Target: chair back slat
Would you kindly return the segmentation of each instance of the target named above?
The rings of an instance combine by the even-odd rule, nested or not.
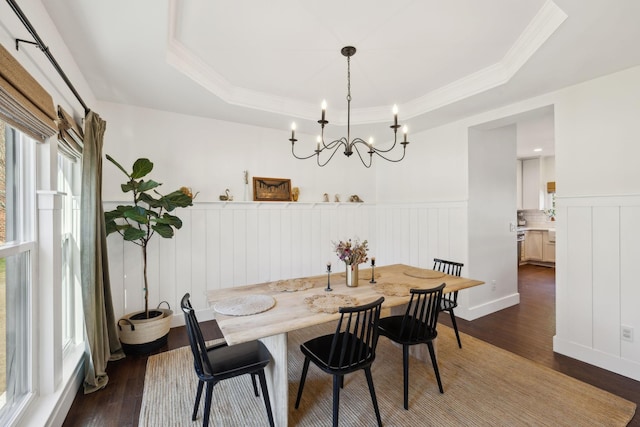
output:
[[[411,297],[401,324],[400,332],[400,336],[416,342],[431,336],[435,330],[439,312],[440,302],[442,298],[445,283],[434,288],[428,289],[410,289]]]
[[[378,338],[378,323],[380,318],[381,306],[384,296],[371,303],[356,307],[341,307],[339,311],[341,315],[332,340],[328,359],[331,367],[343,369],[358,366],[365,362],[375,360],[375,350]]]
[[[181,308],[184,314],[185,320],[185,324],[190,345],[194,359],[194,365],[197,375],[201,377],[213,377],[213,370],[210,363],[205,342],[193,308],[190,302],[190,294],[188,293],[183,296],[181,303]]]
[[[460,277],[461,273],[461,270],[464,265],[465,264],[452,261],[442,259],[434,258],[434,264],[432,269],[438,271],[451,275]]]

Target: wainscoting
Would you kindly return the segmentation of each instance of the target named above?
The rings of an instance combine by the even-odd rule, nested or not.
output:
[[[257,202],[227,202],[197,203],[176,213],[184,222],[173,239],[156,238],[151,242],[148,253],[148,273],[151,306],[167,300],[175,311],[183,294],[188,291],[201,320],[210,318],[205,295],[208,290],[325,273],[327,261],[331,261],[334,273],[342,271],[332,245],[333,241],[357,237],[369,240],[370,253],[380,265],[401,263],[430,268],[434,257],[449,257],[467,262],[467,202],[449,202],[408,204]],[[140,248],[115,234],[108,237],[111,282],[116,318],[143,307],[143,273]],[[174,325],[182,324],[182,314],[174,312]],[[104,210],[114,209],[119,202],[107,202]]]
[[[636,379],[640,379],[640,308],[640,196],[613,197],[582,197],[557,199],[558,208],[557,235],[557,328],[554,340],[554,350]],[[621,325],[635,327],[633,342],[622,340]]]

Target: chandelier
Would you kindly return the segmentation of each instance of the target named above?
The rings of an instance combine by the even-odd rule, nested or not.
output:
[[[398,123],[398,109],[396,105],[393,106],[393,125],[389,126],[393,130],[394,136],[393,145],[387,149],[382,149],[375,147],[372,137],[368,142],[360,138],[355,138],[351,139],[350,126],[351,91],[350,78],[350,59],[356,52],[356,48],[352,46],[346,46],[341,49],[341,54],[347,58],[347,135],[333,141],[329,143],[325,143],[324,136],[325,125],[329,123],[325,118],[327,105],[325,100],[322,103],[321,119],[317,121],[321,126],[321,132],[317,139],[316,149],[309,156],[298,156],[295,152],[295,143],[297,140],[295,137],[296,123],[292,123],[290,142],[291,140],[292,153],[295,158],[303,160],[316,156],[317,162],[320,167],[325,166],[333,157],[340,147],[343,147],[345,156],[350,157],[355,151],[363,164],[366,168],[371,167],[373,156],[375,154],[388,161],[393,162],[398,162],[404,159],[406,150],[407,140],[407,126],[403,128],[404,139],[400,143],[403,148],[401,157],[396,159],[391,159],[385,156],[396,147],[397,141],[397,130],[401,127]],[[323,155],[324,162],[321,158],[321,153],[328,152]],[[369,155],[367,161],[365,161],[367,152]]]

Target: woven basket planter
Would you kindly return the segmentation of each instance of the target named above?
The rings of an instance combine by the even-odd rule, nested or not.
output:
[[[160,348],[166,344],[171,322],[173,312],[170,308],[166,309],[160,308],[161,303],[157,309],[149,310],[149,318],[145,318],[145,311],[131,313],[124,316],[118,321],[119,337],[124,350],[126,354],[148,354]]]

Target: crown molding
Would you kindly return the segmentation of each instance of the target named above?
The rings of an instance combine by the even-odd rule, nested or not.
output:
[[[559,27],[569,16],[552,1],[548,0],[541,8],[500,61],[465,77],[404,103],[400,106],[405,120],[421,115],[507,83]],[[318,114],[318,105],[239,87],[233,85],[176,38],[179,0],[169,0],[169,26],[166,56],[167,63],[228,104],[279,114],[298,119],[316,121]],[[351,125],[387,122],[390,116],[389,107],[371,107],[369,108],[352,108]],[[337,119],[332,122],[337,125],[346,125],[346,110],[337,110],[332,113]]]

